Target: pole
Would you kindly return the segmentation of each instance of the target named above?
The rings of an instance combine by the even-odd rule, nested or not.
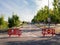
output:
[[[50,23],[51,19],[50,21],[49,9],[49,0],[48,1],[48,28],[50,28]]]

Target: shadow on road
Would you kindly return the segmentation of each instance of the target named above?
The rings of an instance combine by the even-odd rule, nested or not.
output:
[[[4,39],[15,38],[21,38],[19,37],[0,37],[0,39]]]
[[[45,40],[33,41],[34,40],[30,41],[23,42],[19,41],[14,41],[6,42],[6,45],[60,45],[60,43],[56,41]]]
[[[42,38],[48,38],[50,39],[42,40],[34,40],[22,41],[11,41],[5,42],[5,45],[60,45],[60,39],[59,41],[60,37],[60,35],[58,39],[58,36],[53,36],[55,37],[39,37]],[[15,38],[13,37],[12,37],[10,38]],[[37,39],[37,38],[36,37],[36,39]]]
[[[22,30],[22,32],[32,32],[41,31],[41,29],[39,30]]]

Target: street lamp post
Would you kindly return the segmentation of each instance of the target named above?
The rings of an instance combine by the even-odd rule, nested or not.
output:
[[[49,0],[48,1],[48,26],[50,29],[50,23],[51,21],[49,13]]]

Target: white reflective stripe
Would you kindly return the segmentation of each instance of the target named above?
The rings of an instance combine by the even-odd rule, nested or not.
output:
[[[12,33],[14,31],[12,28]]]

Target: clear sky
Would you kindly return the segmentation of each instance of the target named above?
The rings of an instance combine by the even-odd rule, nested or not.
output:
[[[9,17],[11,17],[13,12],[15,13],[13,14],[17,14],[20,18],[20,20],[25,21],[29,21],[30,22],[34,16],[35,16],[37,11],[46,5],[48,5],[48,0],[0,0],[0,15],[1,17],[1,13],[5,18],[6,21],[8,18]],[[49,7],[52,8],[52,4],[53,0],[49,0]]]

